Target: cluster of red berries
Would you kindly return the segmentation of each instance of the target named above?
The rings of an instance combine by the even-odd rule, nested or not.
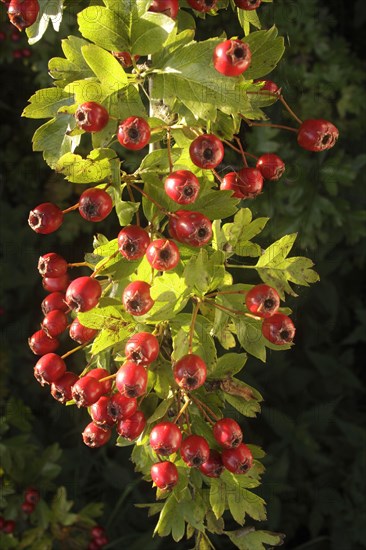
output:
[[[33,513],[40,499],[40,495],[38,490],[34,488],[30,487],[25,490],[24,495],[24,500],[21,505],[21,509],[24,514],[29,515]],[[16,525],[15,520],[7,520],[0,516],[0,532],[3,532],[5,534],[11,534],[15,531]]]
[[[20,32],[12,26],[8,22],[0,31],[0,43],[7,43],[9,46],[9,50],[4,49],[6,54],[9,53],[15,59],[28,58],[32,56],[32,52],[30,48],[24,46],[23,41],[24,40]]]
[[[92,528],[90,532],[91,537],[91,541],[89,543],[87,550],[98,550],[102,548],[108,544],[109,540],[103,527],[97,525]]]
[[[14,531],[16,527],[16,522],[13,520],[5,520],[1,515],[0,518],[0,532],[4,533],[5,534],[12,534]]]

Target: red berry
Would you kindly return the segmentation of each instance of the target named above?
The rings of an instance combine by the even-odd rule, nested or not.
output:
[[[308,151],[318,152],[330,149],[334,146],[339,136],[339,131],[332,123],[323,119],[308,119],[302,123],[299,129],[297,139],[299,146]]]
[[[135,117],[131,116],[121,122],[118,128],[117,138],[120,144],[126,148],[132,150],[140,150],[148,144],[151,135],[150,128],[146,120],[140,117]]]
[[[124,68],[128,68],[132,66],[133,65],[132,58],[130,53],[125,51],[121,52],[117,52],[113,51],[112,54],[121,64]],[[138,55],[134,55],[133,57],[136,62],[141,57]]]
[[[32,335],[28,340],[29,346],[32,352],[36,355],[43,355],[54,352],[59,346],[59,340],[56,338],[50,337],[46,334],[44,330],[39,330]]]
[[[101,535],[100,537],[96,537],[94,540],[94,542],[98,547],[99,550],[101,548],[108,544],[109,540],[105,535]]]
[[[127,360],[142,365],[146,365],[151,363],[156,360],[159,354],[159,343],[157,339],[153,334],[145,332],[139,332],[132,336],[127,342],[125,346],[125,353]]]
[[[221,456],[219,452],[215,450],[210,450],[209,457],[207,461],[201,465],[199,469],[201,473],[202,473],[208,477],[213,478],[219,478],[224,468],[222,461]]]
[[[292,342],[295,335],[296,329],[292,321],[289,317],[285,315],[280,313],[276,313],[270,317],[264,319],[262,326],[262,333],[264,337],[272,343],[278,345],[288,344]]]
[[[40,494],[38,490],[34,488],[30,487],[25,490],[24,498],[25,502],[35,505],[39,502],[40,498]]]
[[[82,217],[88,221],[95,222],[99,222],[105,219],[109,215],[113,208],[113,203],[110,195],[104,190],[96,188],[90,188],[82,193],[79,200],[79,211]]]
[[[180,255],[179,250],[177,246],[173,241],[166,239],[158,239],[151,242],[146,251],[146,257],[151,266],[155,269],[161,271],[165,271],[173,269],[178,265],[180,259]]]
[[[11,0],[8,9],[8,14],[10,22],[21,31],[22,30],[31,26],[36,20],[38,16],[39,10],[39,5],[38,0]]]
[[[224,418],[215,423],[213,430],[213,435],[216,440],[222,447],[227,448],[234,448],[239,446],[243,438],[243,434],[241,429],[238,423],[234,420],[230,418]]]
[[[52,203],[42,203],[29,212],[28,223],[33,230],[37,233],[44,234],[48,234],[53,232],[57,230],[61,225],[63,221],[63,213],[61,209],[57,206]]]
[[[44,298],[41,304],[41,308],[44,315],[47,315],[50,311],[57,310],[61,310],[65,312],[69,309],[65,301],[65,294],[61,292],[53,292]]]
[[[6,33],[2,31],[0,31],[0,42],[2,42],[6,40],[7,38]]]
[[[90,328],[83,326],[77,318],[71,323],[69,330],[69,334],[71,339],[79,343],[80,344],[84,344],[90,342],[95,337],[98,332],[98,330]]]
[[[58,401],[63,404],[72,399],[72,390],[71,392],[73,386],[79,378],[74,372],[66,371],[63,376],[56,381],[51,384],[51,395]]]
[[[101,396],[99,400],[92,405],[90,409],[90,414],[94,423],[98,426],[105,429],[111,427],[115,423],[116,419],[109,414],[109,409],[108,407],[110,402],[110,398],[106,396]]]
[[[174,366],[173,373],[176,383],[182,388],[188,391],[195,390],[204,384],[207,374],[207,369],[206,364],[197,354],[187,354],[180,359]]]
[[[219,138],[212,134],[203,134],[194,139],[190,145],[189,152],[192,162],[198,167],[206,169],[212,169],[217,167],[223,159],[224,155],[224,147]]]
[[[251,199],[255,197],[262,192],[263,184],[263,177],[261,173],[258,169],[245,167],[238,171],[238,180],[240,188],[242,194],[244,199]]]
[[[120,393],[130,398],[133,397],[137,397],[142,395],[146,392],[147,384],[147,372],[144,367],[131,361],[126,361],[120,368],[117,373],[116,380],[116,387]]]
[[[63,376],[66,371],[66,365],[63,359],[59,355],[52,353],[48,353],[44,355],[39,359],[34,368],[34,375],[37,381],[43,386],[46,384],[50,384],[57,381]]]
[[[95,307],[98,303],[102,290],[99,282],[95,279],[90,277],[84,276],[76,279],[71,282],[66,291],[66,302],[69,307],[77,312],[85,312]]]
[[[91,370],[90,370],[85,376],[94,378],[99,381],[110,376],[110,372],[105,369],[101,368],[96,368]],[[107,394],[111,391],[112,385],[112,381],[110,378],[109,380],[105,380],[99,383],[101,383],[103,387],[103,394]]]
[[[63,275],[67,272],[68,264],[66,260],[61,256],[55,253],[51,252],[40,257],[38,263],[38,270],[41,276],[46,277],[59,277]]]
[[[28,48],[23,48],[21,51],[23,58],[28,58],[32,56],[32,51]]]
[[[176,19],[179,9],[179,5],[178,0],[153,0],[149,7],[149,11],[158,13],[162,13],[173,19]]]
[[[253,461],[253,457],[251,452],[249,448],[242,442],[238,447],[229,449],[224,449],[222,453],[222,461],[226,469],[235,474],[245,474],[251,468]]]
[[[102,446],[106,444],[109,440],[111,436],[111,430],[105,430],[97,426],[92,422],[87,425],[82,434],[83,442],[88,446],[92,448],[97,448]]]
[[[178,426],[170,422],[162,422],[154,426],[150,434],[150,444],[152,448],[157,454],[162,455],[169,455],[174,453],[180,448],[182,441],[182,434]]]
[[[45,290],[49,292],[64,292],[68,287],[70,283],[70,276],[66,273],[58,277],[43,277],[42,281],[42,285]]]
[[[148,234],[145,230],[138,226],[131,225],[124,228],[119,232],[118,237],[118,245],[120,253],[128,260],[135,260],[139,259],[143,257],[150,242],[150,238]]]
[[[19,49],[17,49],[12,51],[12,57],[15,59],[21,59],[22,57],[22,51]]]
[[[243,195],[241,187],[241,181],[239,177],[237,172],[230,172],[225,175],[221,182],[220,186],[220,190],[228,190],[233,191],[233,195],[231,196],[241,199],[243,198]]]
[[[151,470],[151,474],[152,480],[159,489],[164,490],[171,491],[178,481],[178,471],[175,465],[168,461],[164,461],[152,465]]]
[[[53,310],[46,315],[42,322],[42,328],[46,333],[50,337],[55,337],[63,333],[66,329],[68,325],[68,320],[66,315],[63,311],[59,310]]]
[[[135,316],[140,316],[145,314],[154,306],[154,301],[151,297],[150,292],[151,285],[143,281],[134,281],[126,286],[123,292],[122,297],[122,302],[127,312]]]
[[[234,0],[235,3],[238,8],[248,11],[257,9],[261,4],[261,0]]]
[[[285,170],[285,164],[279,156],[271,153],[267,153],[260,156],[256,164],[256,168],[260,171],[264,179],[271,181],[276,181],[281,178]]]
[[[14,532],[16,525],[15,521],[13,520],[5,520],[2,530],[3,533],[7,534],[11,534]]]
[[[199,192],[200,186],[199,180],[197,178],[193,173],[187,170],[179,170],[171,173],[166,179],[164,185],[165,193],[174,201],[179,204],[185,205],[194,203],[197,198]]]
[[[245,43],[238,39],[233,39],[222,42],[215,47],[213,55],[213,61],[215,69],[226,76],[239,76],[249,68],[251,61],[251,52],[248,44]]]
[[[133,415],[126,419],[119,421],[117,426],[117,430],[118,434],[128,440],[132,441],[141,435],[144,429],[146,424],[146,420],[144,414],[140,411],[136,411]]]
[[[10,36],[10,37],[13,42],[17,42],[21,40],[21,33],[17,30],[14,29]]]
[[[262,83],[263,85],[261,89],[262,91],[265,90],[270,92],[274,94],[275,93],[279,92],[280,89],[276,83],[270,80],[264,79],[257,79],[253,81],[256,83]]]
[[[93,539],[96,538],[98,538],[105,535],[105,529],[101,526],[96,525],[91,529],[90,534]]]
[[[133,416],[137,410],[137,401],[135,397],[130,398],[120,393],[116,393],[110,398],[108,406],[108,415],[116,421],[120,421],[125,420]]]
[[[253,287],[246,295],[245,300],[246,306],[251,313],[263,318],[269,317],[276,313],[280,305],[280,299],[279,295],[275,289],[265,284],[261,284]]]
[[[191,7],[199,12],[204,13],[208,12],[216,8],[217,2],[219,0],[187,0],[187,2]]]
[[[175,216],[171,216],[169,227],[169,231],[173,237],[180,242],[195,247],[200,247],[208,244],[212,237],[212,223],[208,218],[199,212],[179,211]]]
[[[107,124],[109,120],[109,115],[107,110],[101,105],[95,102],[91,101],[82,104],[78,107],[75,113],[75,118],[77,126],[83,130],[87,132],[98,132],[102,130]]]
[[[189,467],[199,467],[208,460],[210,452],[209,446],[205,438],[201,436],[197,435],[190,435],[183,440],[180,449],[180,453],[183,460],[187,463]]]
[[[32,503],[27,502],[23,502],[21,506],[22,511],[26,514],[29,515],[33,513],[35,509],[35,505]]]
[[[92,405],[97,402],[104,393],[104,389],[102,385],[99,381],[92,377],[88,376],[84,376],[75,383],[72,388],[72,397],[75,401],[78,407],[88,407]]]

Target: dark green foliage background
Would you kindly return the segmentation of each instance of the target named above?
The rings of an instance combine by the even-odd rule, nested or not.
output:
[[[366,547],[365,495],[366,459],[364,348],[366,340],[366,300],[364,283],[366,243],[365,166],[365,64],[362,60],[362,26],[366,20],[366,7],[363,1],[277,0],[272,4],[264,4],[260,14],[268,26],[275,21],[281,34],[287,37],[287,51],[273,79],[283,86],[285,97],[302,118],[323,117],[334,121],[341,131],[341,139],[334,150],[316,155],[301,151],[292,135],[269,129],[257,129],[242,135],[252,152],[279,152],[289,168],[281,182],[267,186],[264,194],[249,205],[255,215],[269,215],[272,219],[267,231],[268,239],[278,238],[285,233],[299,231],[298,252],[313,258],[322,281],[310,289],[301,289],[301,296],[291,304],[298,329],[295,348],[290,352],[270,355],[268,363],[263,365],[251,358],[242,374],[245,381],[259,389],[265,398],[262,416],[244,425],[247,440],[265,447],[267,472],[261,491],[268,502],[269,522],[263,527],[286,533],[285,548],[313,550],[358,550]],[[68,216],[59,233],[42,238],[31,232],[26,222],[29,209],[46,199],[67,207],[77,200],[75,189],[50,172],[38,154],[31,152],[32,121],[18,118],[28,98],[36,88],[49,83],[46,66],[48,58],[58,54],[58,37],[48,31],[45,40],[35,46],[31,60],[12,62],[7,45],[0,55],[1,109],[0,153],[2,161],[0,174],[1,196],[1,335],[0,345],[2,396],[15,395],[23,399],[35,415],[34,438],[44,446],[58,441],[64,449],[59,483],[67,487],[69,496],[79,506],[93,500],[105,501],[103,524],[107,527],[112,543],[108,548],[190,548],[190,543],[175,544],[151,537],[154,522],[147,519],[145,510],[136,509],[133,504],[150,501],[153,494],[146,483],[134,476],[129,460],[129,449],[108,448],[92,451],[81,444],[80,431],[87,422],[86,413],[60,407],[35,383],[32,373],[34,359],[25,342],[41,319],[39,305],[44,295],[36,268],[39,255],[52,250],[63,253],[69,260],[80,260],[84,251],[91,248],[91,234],[100,229],[81,220],[77,214]],[[224,20],[228,34],[235,35],[231,15],[208,19],[200,24],[201,36],[213,35]],[[292,123],[279,104],[269,110],[275,122]],[[101,230],[112,238],[117,230],[116,220],[112,219]],[[218,539],[215,547],[225,548]]]

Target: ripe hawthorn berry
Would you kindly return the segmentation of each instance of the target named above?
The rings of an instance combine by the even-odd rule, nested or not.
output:
[[[130,150],[139,150],[145,147],[149,142],[151,133],[149,125],[146,120],[140,117],[132,117],[127,118],[119,124],[117,138],[120,144],[124,147]]]
[[[280,313],[276,313],[270,317],[264,319],[262,326],[262,333],[265,338],[275,345],[279,345],[288,344],[292,342],[294,338],[296,330],[295,326],[292,321],[289,317]]]
[[[153,334],[145,332],[140,332],[133,335],[127,342],[125,346],[125,353],[127,360],[144,366],[149,364],[156,360],[159,354],[160,349],[158,339]]]
[[[235,474],[244,474],[248,472],[252,465],[253,461],[253,457],[251,452],[249,448],[242,442],[240,445],[234,448],[224,449],[222,453],[222,461],[226,469]]]
[[[39,5],[38,0],[11,0],[8,9],[8,16],[11,23],[20,31],[31,26],[36,20],[38,16],[39,10]]]
[[[134,281],[126,286],[123,292],[122,297],[122,302],[127,312],[135,316],[140,316],[145,314],[154,306],[154,301],[151,297],[150,292],[151,285],[143,281]]]
[[[224,448],[233,448],[238,447],[241,443],[243,438],[243,434],[241,429],[238,423],[234,419],[230,418],[224,418],[215,423],[213,430],[213,434],[216,441]]]
[[[218,451],[211,449],[207,461],[202,464],[199,468],[200,472],[208,477],[213,478],[219,478],[222,473],[224,469],[224,465],[223,465],[220,453]]]
[[[151,476],[154,483],[159,489],[164,490],[171,491],[178,481],[178,471],[175,465],[168,461],[164,461],[152,465],[151,470]]]
[[[119,392],[129,398],[141,396],[146,392],[147,384],[147,370],[141,365],[131,361],[126,361],[120,368],[117,373],[116,380],[116,386]]]
[[[49,203],[43,203],[39,205],[29,212],[28,223],[31,228],[37,233],[43,234],[47,234],[51,233],[55,231],[62,225],[63,219],[63,213],[61,209],[56,205],[48,202]]]
[[[217,71],[226,76],[238,76],[245,72],[249,68],[251,61],[251,51],[249,45],[238,39],[230,39],[222,42],[215,47],[213,55],[213,59],[214,67]]]
[[[323,119],[308,119],[302,123],[299,129],[297,139],[298,143],[303,149],[314,152],[320,152],[332,148],[335,144],[339,136],[339,132],[335,125],[328,121]]]
[[[263,186],[263,177],[260,171],[255,168],[245,167],[238,171],[238,182],[242,195],[242,199],[250,199],[254,198],[261,193]]]
[[[167,195],[175,202],[182,205],[191,204],[195,202],[199,193],[200,185],[198,178],[191,172],[187,170],[178,170],[172,173],[165,179],[164,188]]]
[[[104,389],[101,383],[96,379],[92,377],[84,376],[73,385],[72,390],[72,397],[75,401],[78,407],[88,407],[92,405],[97,402],[104,393]]]
[[[244,198],[243,193],[241,189],[241,182],[237,172],[230,172],[225,175],[220,184],[220,190],[228,190],[233,192],[232,196],[236,198],[242,199]]]
[[[218,0],[187,0],[187,2],[191,7],[197,11],[202,13],[206,13],[216,8],[216,7]]]
[[[270,80],[266,79],[255,79],[254,82],[257,83],[262,83],[263,85],[261,89],[262,91],[265,90],[270,92],[274,94],[275,93],[279,92],[280,89],[276,83]]]
[[[15,521],[13,520],[5,520],[2,528],[2,532],[6,534],[11,534],[14,532],[16,525]]]
[[[190,435],[183,440],[180,448],[180,452],[182,459],[186,462],[189,467],[196,467],[198,468],[209,459],[210,450],[207,442],[205,438],[201,436],[197,435]]]
[[[95,307],[98,303],[102,290],[99,282],[93,278],[85,276],[73,280],[67,288],[65,300],[70,309],[72,309],[78,312],[85,312]]]
[[[64,292],[68,287],[70,283],[70,278],[67,272],[62,275],[57,277],[42,277],[42,285],[45,290],[49,292]]]
[[[68,263],[63,257],[58,254],[52,252],[44,255],[40,256],[37,267],[39,272],[42,277],[47,277],[51,278],[55,277],[59,277],[63,275],[67,272],[68,267]]]
[[[57,291],[58,292],[53,292],[48,295],[44,299],[41,304],[41,308],[44,315],[47,315],[50,311],[55,310],[61,310],[65,312],[69,309],[65,301],[65,293]]]
[[[142,228],[136,225],[129,225],[121,230],[118,235],[118,247],[120,252],[126,259],[130,261],[139,259],[143,257],[150,242],[150,238],[147,232]]]
[[[93,541],[97,546],[97,550],[101,549],[102,548],[108,544],[109,540],[106,536],[107,535],[102,535],[93,539],[95,540]]]
[[[280,297],[277,291],[273,288],[264,284],[254,286],[246,295],[245,300],[246,306],[250,312],[260,317],[265,318],[270,317],[276,313],[280,305]]]
[[[193,247],[198,247],[205,246],[212,239],[212,223],[208,218],[199,212],[183,211],[179,211],[175,213],[175,215],[170,217],[169,226],[169,231],[172,237],[180,242]]]
[[[178,0],[153,0],[150,6],[148,11],[153,12],[162,13],[173,19],[177,17],[179,9],[179,4]]]
[[[40,494],[38,490],[32,487],[30,487],[25,490],[24,497],[24,501],[29,503],[35,505],[39,502],[40,498]]]
[[[193,140],[190,145],[189,152],[192,162],[197,166],[204,169],[214,169],[220,164],[224,156],[224,147],[220,139],[213,134],[202,134]]]
[[[174,269],[178,264],[180,259],[180,255],[179,250],[177,246],[173,241],[166,239],[158,239],[151,242],[148,247],[146,251],[146,257],[151,266],[155,269],[161,271],[166,271]]]
[[[86,426],[86,427],[82,433],[82,437],[85,444],[92,448],[97,448],[102,446],[106,444],[109,440],[111,436],[111,431],[103,429],[99,427],[92,422]]]
[[[47,314],[44,318],[41,325],[43,329],[49,337],[54,337],[58,336],[63,333],[66,329],[68,325],[68,320],[66,315],[63,311],[59,310],[53,310]]]
[[[51,384],[51,393],[52,397],[61,403],[64,404],[72,399],[72,388],[79,378],[74,372],[66,371],[61,377]]]
[[[257,161],[256,167],[261,173],[264,179],[270,181],[276,181],[280,179],[283,174],[285,170],[285,164],[281,158],[277,155],[272,153],[267,153],[260,156]]]
[[[261,4],[262,0],[233,0],[238,8],[248,11],[257,9]]]
[[[84,191],[81,195],[79,201],[79,213],[85,220],[93,222],[99,222],[105,219],[109,215],[113,208],[113,203],[110,195],[104,190],[96,188],[91,188]]]
[[[134,415],[137,410],[137,401],[135,397],[130,398],[120,393],[116,393],[110,397],[108,407],[108,415],[116,421],[126,420]]]
[[[178,426],[170,422],[161,422],[153,427],[150,434],[150,446],[157,454],[162,455],[170,455],[174,453],[181,447],[182,439],[182,434]]]
[[[101,105],[93,101],[89,101],[82,104],[78,107],[75,113],[75,118],[77,126],[86,132],[98,132],[102,130],[107,124],[109,120],[109,115],[107,110]]]
[[[27,502],[23,502],[21,505],[21,508],[24,513],[28,515],[32,514],[33,513],[35,509],[35,505],[31,503]]]
[[[207,369],[206,364],[197,354],[187,354],[177,361],[174,366],[173,371],[174,378],[177,384],[182,388],[188,391],[195,390],[204,384],[207,374]]]
[[[116,421],[115,417],[110,416],[108,406],[110,402],[110,398],[106,396],[101,396],[90,408],[90,414],[93,421],[97,426],[105,429],[109,429]]]
[[[105,535],[105,529],[101,526],[97,525],[93,527],[90,532],[91,537],[95,539]]]
[[[126,51],[119,52],[113,51],[112,50],[112,55],[117,59],[124,68],[128,68],[132,66],[133,64],[132,57],[130,53]],[[140,57],[139,55],[135,55],[134,54],[133,59],[134,59],[136,63]]]
[[[66,365],[63,359],[59,355],[52,353],[48,353],[42,356],[37,362],[34,368],[34,375],[37,381],[43,386],[55,382],[63,376],[66,371]]]
[[[141,435],[146,425],[146,419],[142,411],[136,411],[133,415],[128,418],[122,420],[118,422],[117,427],[117,431],[119,435],[130,441],[134,440]]]
[[[110,372],[105,369],[101,368],[97,368],[89,370],[85,376],[94,378],[99,381],[110,376]],[[112,385],[112,381],[110,378],[109,380],[105,380],[99,383],[101,383],[103,387],[103,394],[107,394],[111,391]]]
[[[28,343],[31,350],[35,355],[43,355],[54,352],[58,348],[60,343],[58,339],[53,337],[49,337],[43,329],[37,331],[28,339]]]
[[[69,330],[69,334],[70,338],[80,344],[84,344],[90,342],[95,337],[98,332],[98,330],[91,328],[86,327],[80,323],[80,322],[76,317],[71,324]]]

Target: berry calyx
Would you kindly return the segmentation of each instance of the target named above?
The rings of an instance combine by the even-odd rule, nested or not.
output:
[[[176,382],[180,387],[188,391],[195,390],[204,384],[207,374],[207,369],[206,364],[197,354],[187,354],[174,364],[173,373]]]
[[[272,343],[278,345],[288,344],[292,342],[294,338],[296,330],[295,326],[292,321],[289,317],[285,315],[280,313],[276,313],[270,317],[264,319],[262,326],[262,333],[264,337]]]
[[[118,247],[120,252],[126,259],[130,261],[139,259],[143,257],[150,242],[150,238],[148,234],[144,229],[139,226],[135,225],[131,225],[124,228],[119,232],[118,237]]]
[[[241,9],[248,11],[257,9],[261,4],[262,0],[234,0],[236,6],[240,8]]]
[[[101,105],[93,101],[89,101],[82,104],[78,107],[75,113],[75,117],[76,123],[78,127],[86,132],[98,132],[102,130],[107,124],[109,120],[109,115],[107,110]]]
[[[222,447],[227,449],[232,448],[238,447],[241,443],[243,438],[243,434],[241,429],[238,423],[234,420],[230,418],[224,418],[215,423],[213,430],[213,434],[215,439]]]
[[[65,293],[58,291],[57,292],[53,292],[48,295],[44,299],[41,304],[41,308],[44,315],[47,315],[50,311],[55,310],[60,310],[66,312],[69,308],[65,301]]]
[[[130,150],[139,150],[145,147],[149,142],[151,133],[149,125],[146,120],[140,117],[129,117],[119,124],[117,138],[120,144],[124,147]]]
[[[85,312],[95,307],[98,303],[102,290],[99,282],[95,279],[90,277],[84,276],[76,279],[71,282],[66,291],[66,295],[65,299],[68,306],[77,312]]]
[[[66,315],[63,311],[59,310],[53,310],[46,315],[41,324],[42,328],[46,333],[50,337],[55,337],[63,333],[66,329],[68,325],[68,320]]]
[[[80,344],[84,344],[90,342],[95,337],[98,332],[98,330],[90,328],[83,326],[77,318],[71,323],[69,330],[69,334],[70,338]]]
[[[256,164],[256,168],[260,171],[264,179],[270,181],[276,181],[280,179],[283,174],[285,170],[285,164],[281,158],[277,154],[267,153],[260,156]]]
[[[147,372],[143,366],[131,361],[126,361],[120,368],[117,373],[116,380],[116,386],[119,392],[129,398],[141,396],[146,392],[147,384]]]
[[[171,236],[180,242],[193,247],[199,247],[207,245],[212,237],[212,223],[208,218],[199,212],[180,211],[175,214],[177,215],[170,218],[169,229]]]
[[[88,407],[92,405],[97,402],[104,393],[104,389],[101,383],[96,379],[92,377],[84,376],[75,383],[72,388],[72,397],[75,401],[78,407]]]
[[[62,275],[57,277],[43,277],[42,281],[42,285],[45,290],[49,292],[64,292],[68,287],[70,283],[70,278],[67,272]]]
[[[86,377],[90,377],[94,378],[99,381],[110,376],[110,374],[106,369],[100,368],[96,368],[87,372]],[[107,394],[111,391],[112,385],[112,381],[110,378],[109,380],[105,380],[101,382],[100,382],[103,387],[103,394]]]
[[[249,448],[242,442],[238,447],[229,449],[224,449],[222,453],[222,461],[226,469],[235,474],[246,474],[251,467],[253,462],[253,457],[251,452]]]
[[[58,339],[53,337],[49,337],[44,330],[37,331],[28,339],[28,343],[31,350],[35,355],[43,355],[54,352],[58,348],[60,344]]]
[[[224,469],[224,465],[223,465],[220,453],[218,451],[211,449],[207,461],[202,464],[199,468],[200,472],[208,477],[213,478],[219,478],[222,473]]]
[[[314,152],[320,152],[332,148],[338,140],[339,132],[337,128],[329,121],[322,119],[308,119],[302,123],[299,129],[297,139],[299,146],[306,150]]]
[[[165,180],[164,187],[165,191],[170,198],[177,203],[183,205],[194,203],[199,193],[200,185],[198,178],[191,172],[187,170],[178,170],[171,173]]]
[[[154,426],[150,434],[150,446],[157,454],[162,455],[169,455],[174,453],[180,448],[182,441],[182,434],[178,426],[170,422],[162,422]]]
[[[20,31],[31,26],[36,20],[38,16],[39,10],[39,5],[38,0],[11,0],[11,1],[8,7],[8,16],[11,23]]]
[[[151,242],[148,247],[146,251],[146,257],[151,266],[155,269],[161,271],[167,271],[175,268],[178,264],[180,259],[180,255],[179,250],[177,246],[173,241],[166,239],[158,239]]]
[[[178,471],[175,465],[168,461],[164,461],[152,465],[151,470],[151,474],[152,480],[157,487],[162,490],[171,491],[178,481]]]
[[[125,419],[120,421],[117,426],[117,433],[124,438],[132,441],[139,437],[143,431],[146,425],[146,419],[142,411],[136,411],[133,415]]]
[[[29,212],[28,223],[31,228],[37,233],[43,234],[47,234],[51,233],[55,231],[62,225],[63,219],[63,213],[61,209],[56,205],[52,203],[42,203]]]
[[[61,403],[64,404],[72,399],[72,388],[79,378],[74,372],[66,371],[63,376],[51,384],[51,393],[52,397]]]
[[[151,285],[143,281],[134,281],[126,286],[123,292],[122,297],[122,302],[127,312],[135,316],[140,316],[145,314],[154,306],[154,301],[151,297],[150,292]]]
[[[108,415],[116,421],[120,421],[125,420],[133,416],[137,410],[137,401],[135,397],[130,398],[120,393],[117,393],[110,397],[108,407]]]
[[[34,375],[37,381],[43,386],[55,382],[63,376],[66,371],[66,365],[63,359],[59,355],[52,353],[48,353],[42,356],[37,362],[34,368]]]
[[[197,11],[202,13],[206,13],[216,8],[217,2],[219,0],[187,0],[187,2],[191,7]]]
[[[178,0],[153,0],[149,8],[150,12],[162,13],[173,19],[177,17],[179,9],[179,4]]]
[[[224,155],[224,147],[220,139],[212,134],[203,134],[194,139],[190,145],[189,152],[192,162],[197,166],[204,169],[212,169],[217,167],[223,159]]]
[[[213,59],[214,67],[217,71],[226,76],[238,76],[245,72],[249,68],[251,61],[251,53],[249,45],[238,39],[230,39],[222,42],[215,47],[213,55]]]
[[[145,332],[141,332],[132,336],[127,342],[125,346],[125,353],[127,360],[144,366],[151,363],[156,360],[159,354],[159,343],[157,339],[153,334]]]
[[[260,317],[265,318],[272,316],[276,313],[280,305],[280,297],[277,291],[273,288],[264,284],[254,286],[246,295],[245,300],[246,306],[250,312]]]
[[[108,429],[115,424],[116,419],[110,415],[108,407],[110,402],[110,398],[106,396],[103,396],[98,399],[98,401],[93,404],[90,409],[90,414],[94,423],[99,427],[104,429]]]
[[[82,437],[85,444],[92,448],[97,448],[102,446],[106,444],[109,440],[111,436],[111,431],[103,429],[99,427],[92,422],[86,426],[86,427],[82,433]]]
[[[197,435],[190,435],[183,440],[180,448],[180,452],[182,459],[186,462],[189,467],[199,467],[208,460],[210,452],[209,446],[205,438],[201,436]]]
[[[110,195],[104,190],[96,188],[90,188],[82,193],[79,200],[79,212],[84,219],[93,222],[99,222],[105,219],[109,215],[113,208],[113,203]]]
[[[63,275],[67,272],[68,265],[66,260],[58,254],[51,252],[40,257],[38,263],[38,271],[42,277],[47,277],[51,278],[55,277],[59,277]]]

